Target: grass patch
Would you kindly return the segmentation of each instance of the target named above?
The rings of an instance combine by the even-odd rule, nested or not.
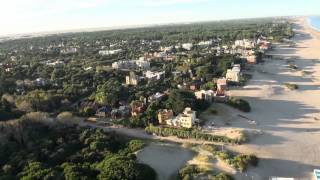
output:
[[[201,148],[209,152],[214,156],[219,159],[225,162],[236,169],[237,169],[241,172],[243,172],[247,169],[249,165],[256,167],[258,164],[259,159],[255,155],[251,154],[249,155],[243,154],[239,154],[237,155],[229,151],[223,150],[225,151],[219,150],[218,151],[218,147],[214,145],[202,145]]]
[[[211,172],[209,175],[208,172],[202,169],[195,165],[186,165],[186,166],[179,170],[179,174],[178,178],[179,180],[204,179],[222,180],[233,180],[233,178],[231,176],[224,173],[215,174]],[[204,176],[206,173],[207,175],[206,176]],[[204,178],[201,178],[202,177]]]

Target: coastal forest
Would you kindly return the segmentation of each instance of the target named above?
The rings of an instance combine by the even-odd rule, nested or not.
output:
[[[89,126],[81,126],[81,120],[96,116],[98,109],[116,110],[120,111],[122,106],[134,107],[142,102],[146,104],[138,115],[121,116],[120,112],[109,120],[114,125],[129,128],[146,128],[148,132],[167,136],[174,135],[184,138],[193,136],[201,140],[241,144],[245,139],[235,140],[220,136],[208,136],[196,130],[188,130],[162,129],[158,128],[157,114],[160,109],[171,109],[176,116],[183,111],[185,107],[190,107],[198,113],[205,111],[211,106],[207,101],[198,99],[189,87],[217,90],[217,85],[215,80],[226,75],[227,71],[236,63],[245,68],[246,61],[237,53],[227,53],[236,40],[264,38],[271,42],[281,42],[293,37],[292,24],[285,19],[279,18],[238,20],[184,24],[174,24],[159,26],[102,31],[55,34],[37,37],[27,36],[20,39],[9,39],[0,42],[0,180],[22,179],[27,180],[72,180],[77,179],[86,180],[97,179],[120,180],[153,180],[157,178],[156,171],[148,165],[138,162],[136,153],[146,146],[144,140],[135,139]],[[112,69],[112,63],[124,60],[133,60],[163,52],[163,47],[172,47],[169,56],[175,57],[171,60],[156,58],[150,62],[150,71],[158,72],[163,71],[165,75],[160,81],[142,79],[138,85],[126,85],[126,77],[130,72]],[[245,112],[250,112],[250,105],[242,100],[232,99],[226,103]],[[121,53],[106,55],[98,54],[102,50],[116,50],[121,49]],[[186,50],[181,46],[186,43],[197,44],[192,49]],[[237,85],[242,86],[250,77],[244,75]],[[187,168],[180,172],[183,176],[197,169]],[[151,99],[160,92],[164,97],[158,101]],[[145,73],[139,69],[134,72],[141,78]],[[197,45],[210,40],[211,44],[205,47]],[[215,179],[232,179],[228,176],[222,175]],[[261,60],[262,53],[256,53]]]

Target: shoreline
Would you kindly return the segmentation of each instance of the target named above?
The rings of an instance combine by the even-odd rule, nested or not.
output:
[[[312,22],[311,17],[311,16],[304,18],[307,20],[305,20],[310,28],[318,32],[320,32],[320,28],[313,26],[311,20]]]
[[[312,35],[313,35],[317,38],[320,39],[320,29],[315,28],[317,27],[312,26],[312,25],[309,18],[311,17],[305,17],[303,18],[299,18],[295,20],[295,23],[302,25],[304,29]]]

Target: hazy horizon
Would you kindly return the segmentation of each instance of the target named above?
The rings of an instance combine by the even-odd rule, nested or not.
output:
[[[271,0],[267,2],[258,2],[254,0],[227,0],[222,2],[215,0],[138,0],[134,1],[124,0],[119,1],[113,0],[58,0],[54,1],[44,0],[27,0],[20,2],[17,0],[0,0],[0,15],[5,18],[0,19],[1,26],[0,33],[0,37],[25,34],[44,33],[71,32],[79,30],[108,29],[126,28],[130,27],[169,24],[223,20],[240,19],[269,17],[284,16],[306,16],[315,14],[319,14],[317,8],[320,7],[320,1],[316,0],[308,0],[304,1],[294,0]],[[290,3],[290,8],[287,7]]]
[[[24,36],[41,35],[67,33],[88,32],[101,31],[116,30],[120,30],[134,28],[154,27],[158,26],[175,25],[191,24],[198,23],[206,23],[224,21],[248,20],[270,18],[293,17],[303,17],[301,16],[297,16],[294,15],[290,16],[277,16],[261,17],[241,18],[226,19],[212,20],[203,20],[195,21],[175,22],[167,22],[156,24],[143,24],[123,25],[116,26],[102,27],[88,27],[69,29],[62,29],[43,31],[28,32],[9,34],[0,34],[0,38],[3,37]],[[308,17],[310,16],[305,16]]]

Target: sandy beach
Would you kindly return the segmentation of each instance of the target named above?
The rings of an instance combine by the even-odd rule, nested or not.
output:
[[[245,174],[237,174],[235,179],[253,179],[258,180],[267,179],[271,176],[291,177],[308,180],[313,179],[312,171],[316,168],[320,168],[320,33],[311,28],[307,23],[305,19],[301,18],[295,21],[295,28],[296,34],[294,38],[295,46],[290,46],[286,44],[278,44],[268,53],[280,58],[266,59],[263,64],[255,65],[251,71],[253,77],[245,87],[237,89],[230,90],[230,95],[240,97],[249,101],[252,107],[252,113],[242,113],[220,104],[219,108],[226,112],[222,118],[229,119],[231,123],[231,127],[243,128],[250,132],[260,132],[251,136],[249,144],[238,146],[230,146],[229,148],[235,151],[243,153],[253,153],[257,155],[261,158],[260,165],[256,168],[252,168]],[[299,89],[295,90],[289,90],[283,83],[290,83],[299,85]],[[251,119],[256,121],[256,124],[250,124],[236,115],[243,115]],[[299,67],[295,70],[290,68],[289,63]]]

